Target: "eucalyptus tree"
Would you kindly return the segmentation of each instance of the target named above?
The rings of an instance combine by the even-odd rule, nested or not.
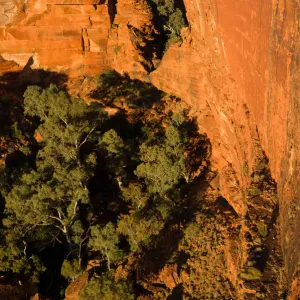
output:
[[[52,84],[48,89],[43,90],[36,86],[29,87],[24,94],[24,110],[26,115],[40,119],[41,125],[37,128],[42,138],[40,143],[41,149],[37,155],[35,166],[31,171],[22,175],[5,198],[6,203],[5,218],[3,223],[8,230],[16,226],[20,227],[23,231],[24,240],[28,236],[35,236],[37,232],[43,228],[49,232],[48,241],[56,240],[67,245],[70,253],[76,254],[80,257],[81,241],[86,238],[86,231],[79,222],[79,215],[85,212],[85,207],[89,207],[89,201],[88,181],[94,173],[97,163],[97,157],[96,152],[99,139],[102,134],[102,125],[106,119],[106,115],[97,103],[87,104],[81,99],[74,98]]]

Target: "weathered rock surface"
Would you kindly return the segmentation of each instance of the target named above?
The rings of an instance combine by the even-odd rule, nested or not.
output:
[[[20,286],[14,284],[6,283],[1,283],[0,286],[0,299],[7,300],[18,300],[26,298],[26,293],[24,288]]]
[[[88,282],[88,278],[89,276],[88,272],[85,272],[85,273],[77,277],[67,288],[65,292],[65,300],[79,300],[79,294],[82,289],[83,289],[84,285]]]
[[[31,68],[41,68],[72,73],[73,76],[85,74],[86,75],[93,75],[103,71],[106,66],[106,53],[107,43],[110,25],[110,18],[108,10],[108,6],[99,0],[30,0],[28,1],[22,0],[16,1],[8,1],[14,9],[15,15],[15,22],[5,27],[5,17],[0,15],[0,72],[18,70],[29,64]],[[23,10],[17,11],[20,2],[23,2]],[[4,11],[8,9],[6,3],[3,7]],[[10,24],[14,18],[11,16]]]
[[[132,76],[140,77],[153,68],[151,61],[143,56],[143,50],[152,39],[152,34],[156,32],[151,21],[152,13],[145,0],[141,1],[128,0],[118,2],[118,13],[117,15],[114,1],[86,0],[10,0],[4,4],[0,3],[0,73],[21,70],[26,66],[32,69],[42,68],[53,71],[65,72],[72,77],[82,75],[86,76],[99,74],[110,65],[124,72],[129,70]]]
[[[285,264],[289,275],[290,285],[297,266],[300,250],[300,228],[299,208],[300,204],[299,165],[299,154],[300,135],[298,126],[299,104],[298,69],[300,54],[297,13],[299,3],[295,0],[184,0],[189,27],[182,31],[183,42],[170,47],[159,66],[155,62],[155,50],[145,53],[155,38],[156,32],[152,22],[152,14],[145,0],[119,0],[116,6],[100,0],[27,0],[0,0],[0,73],[22,69],[26,66],[68,73],[71,77],[94,75],[111,66],[121,73],[129,73],[131,77],[150,80],[159,88],[177,95],[192,106],[192,115],[197,117],[201,130],[207,133],[212,143],[212,162],[219,174],[218,185],[223,195],[239,215],[244,216],[248,210],[246,190],[251,180],[250,176],[256,165],[257,152],[261,145],[268,158],[272,174],[278,185],[280,213],[281,241],[285,254]]]
[[[220,174],[220,187],[224,196],[239,214],[244,215],[248,208],[245,198],[245,191],[255,164],[257,147],[260,143],[269,158],[272,175],[278,183],[281,229],[281,240],[285,255],[285,262],[291,282],[299,256],[299,217],[296,209],[299,205],[299,159],[297,155],[300,141],[297,118],[299,114],[298,96],[298,81],[299,50],[298,23],[296,13],[299,9],[295,0],[265,1],[206,0],[198,1],[185,0],[185,4],[190,28],[183,33],[184,41],[181,45],[173,45],[166,54],[160,66],[150,76],[153,83],[164,90],[174,93],[191,104],[204,132],[208,133],[213,145],[213,161]]]

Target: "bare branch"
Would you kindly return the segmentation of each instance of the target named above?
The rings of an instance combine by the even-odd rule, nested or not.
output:
[[[91,134],[92,133],[92,131],[93,133],[96,128],[96,126],[94,126],[89,132],[88,134],[87,132],[87,135],[85,139],[79,144],[79,149],[85,142],[86,144],[86,142],[88,138]]]

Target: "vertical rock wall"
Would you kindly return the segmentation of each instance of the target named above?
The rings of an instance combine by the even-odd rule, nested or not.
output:
[[[281,240],[285,255],[285,260],[290,282],[297,267],[300,246],[299,237],[299,173],[299,126],[298,83],[299,39],[297,35],[298,13],[297,0],[276,0],[272,1],[252,0],[239,1],[235,0],[186,0],[185,3],[190,29],[184,32],[184,42],[179,46],[174,45],[167,53],[158,69],[150,75],[152,80],[159,88],[175,93],[191,104],[204,131],[208,133],[213,145],[213,161],[220,174],[220,187],[224,195],[239,214],[246,213],[245,191],[255,164],[258,146],[261,145],[266,153],[273,176],[278,184],[280,207]]]
[[[207,133],[212,143],[212,163],[218,174],[215,184],[237,212],[242,216],[247,212],[246,192],[262,146],[268,158],[273,177],[277,180],[280,202],[280,221],[282,232],[282,244],[285,251],[285,260],[291,281],[298,262],[300,243],[299,232],[300,222],[299,213],[300,209],[299,164],[299,137],[298,70],[300,53],[297,18],[298,14],[297,0],[184,0],[189,26],[182,31],[183,43],[171,45],[160,63],[155,56],[155,51],[147,51],[157,34],[152,22],[153,16],[145,0],[119,0],[115,7],[114,1],[90,0],[0,0],[0,73],[23,69],[28,63],[31,67],[66,72],[71,76],[84,75],[95,75],[110,66],[122,73],[128,73],[133,77],[151,81],[159,88],[177,95],[192,106],[192,115],[196,117],[202,131]]]

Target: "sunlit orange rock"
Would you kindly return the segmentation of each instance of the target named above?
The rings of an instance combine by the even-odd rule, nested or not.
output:
[[[30,67],[34,69],[39,68],[65,72],[72,76],[81,75],[94,75],[102,71],[106,68],[106,52],[110,26],[110,18],[107,4],[103,4],[103,1],[95,0],[42,0],[38,1],[31,0],[27,1],[11,1],[11,6],[5,5],[0,8],[8,11],[8,6],[13,10],[14,14],[10,13],[10,19],[5,21],[6,16],[0,14],[0,72],[15,70],[16,65],[20,71],[28,63],[31,58],[33,62]],[[23,2],[22,9],[18,9]],[[4,26],[8,24],[9,22],[10,26]]]
[[[201,131],[207,133],[212,145],[212,164],[218,174],[218,188],[239,215],[244,216],[248,210],[245,195],[260,147],[266,152],[273,176],[278,184],[282,245],[285,252],[285,261],[291,282],[300,255],[300,219],[296,213],[296,207],[300,206],[299,162],[300,138],[299,121],[300,99],[298,83],[300,78],[299,63],[300,52],[297,14],[299,2],[295,0],[184,0],[189,26],[182,31],[183,42],[171,46],[154,72],[153,62],[156,56],[145,58],[142,50],[156,33],[152,21],[153,17],[146,0],[119,0],[115,8],[106,1],[94,0],[26,0],[0,0],[0,73],[21,70],[30,62],[30,67],[66,72],[70,77],[94,75],[111,66],[121,73],[128,73],[131,77],[150,81],[159,88],[179,96],[191,106],[191,115],[196,117]],[[142,33],[144,42],[136,37],[136,32]]]

